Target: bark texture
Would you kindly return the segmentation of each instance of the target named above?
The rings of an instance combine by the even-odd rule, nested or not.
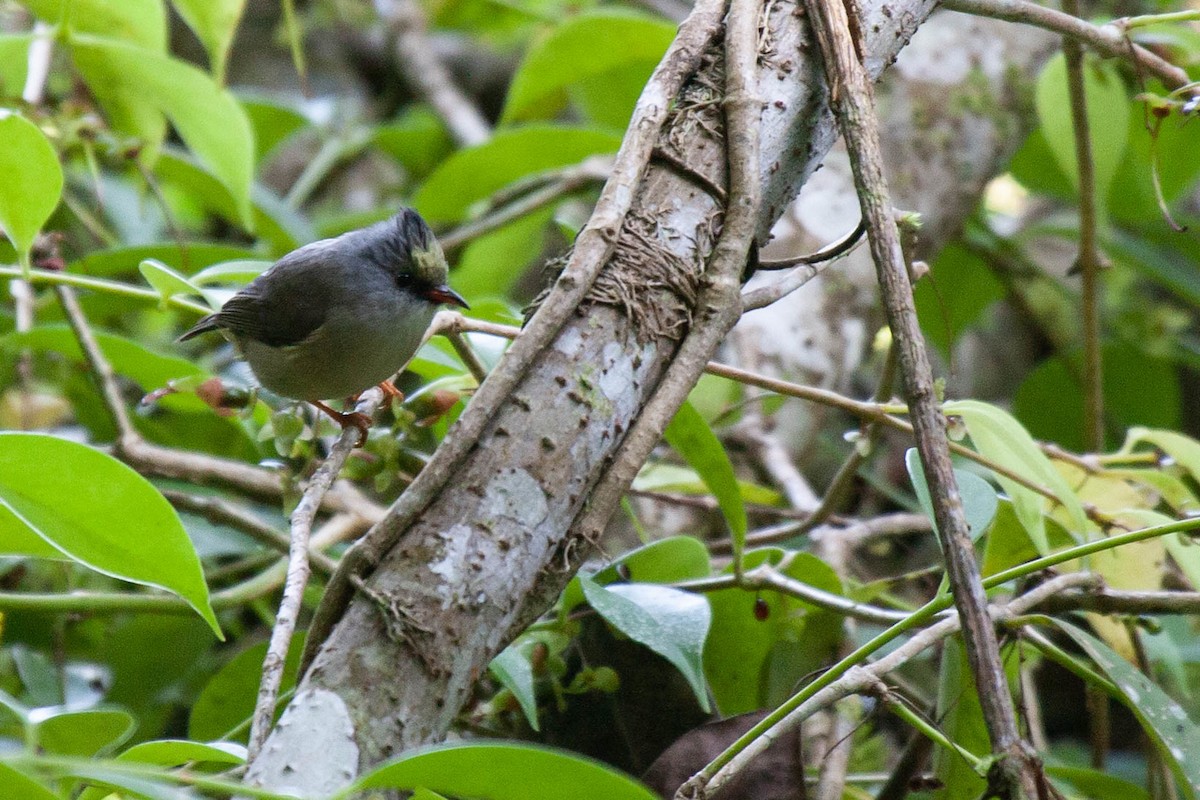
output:
[[[623,187],[634,196],[633,208],[591,297],[525,375],[447,485],[378,565],[324,644],[259,759],[251,765],[248,780],[275,788],[309,791],[341,782],[396,752],[442,737],[494,654],[553,601],[585,554],[589,543],[573,530],[576,519],[597,509],[588,507],[589,492],[671,361],[677,335],[691,319],[690,300],[719,229],[720,203],[706,184],[726,185],[720,101],[722,61],[716,48],[683,91],[659,139],[659,148],[709,181],[656,160],[639,186]],[[759,230],[762,237],[827,152],[835,133],[817,63],[809,58],[799,6],[789,0],[771,3],[760,49],[758,91],[763,102],[761,175],[764,201]],[[864,3],[867,65],[878,76],[933,8],[930,1]],[[302,758],[288,746],[299,736],[310,744]]]

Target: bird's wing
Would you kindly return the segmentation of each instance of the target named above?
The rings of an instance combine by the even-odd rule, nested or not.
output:
[[[220,327],[275,347],[297,344],[312,335],[324,322],[330,306],[330,297],[315,297],[312,270],[322,269],[323,265],[316,261],[320,256],[320,252],[302,248],[287,256],[225,303],[213,321]]]

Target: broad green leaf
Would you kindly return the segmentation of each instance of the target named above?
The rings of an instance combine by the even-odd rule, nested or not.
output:
[[[540,124],[500,131],[487,143],[457,152],[442,162],[413,197],[413,206],[432,223],[452,223],[463,219],[472,205],[520,178],[579,163],[589,156],[615,152],[620,144],[620,136],[585,128]]]
[[[131,735],[135,727],[135,721],[127,711],[116,709],[91,709],[83,711],[59,713],[40,721],[37,727],[37,734],[40,747],[50,753],[69,756],[92,757],[104,750],[117,746]]]
[[[1061,502],[1070,519],[1072,532],[1081,535],[1088,525],[1082,506],[1070,486],[1042,453],[1030,435],[1017,421],[997,407],[973,399],[945,403],[944,413],[962,418],[978,452],[995,462],[1050,489]],[[1044,517],[1044,499],[1042,495],[997,472],[996,478],[1012,500],[1018,516],[1041,555],[1049,552]]]
[[[102,452],[77,443],[46,435],[0,432],[0,541],[5,552],[21,555],[33,536],[75,561],[110,576],[171,591],[185,600],[200,614],[220,638],[220,629],[209,603],[208,591],[197,555],[173,508],[147,481],[130,468]],[[31,550],[40,556],[45,544]],[[54,471],[46,471],[46,464],[54,464]]]
[[[227,735],[229,731],[247,721],[253,712],[267,647],[267,642],[260,642],[241,651],[231,659],[208,681],[191,707],[188,725],[188,737],[198,740],[218,740]],[[304,648],[304,633],[297,633],[289,646],[280,690],[282,694],[295,686],[300,657]],[[282,704],[276,711],[282,712]]]
[[[190,281],[184,276],[164,264],[153,259],[146,259],[139,264],[139,271],[145,279],[161,296],[164,307],[167,300],[178,295],[190,296],[202,294],[201,289]]]
[[[1112,428],[1123,429],[1133,425],[1167,428],[1180,426],[1182,398],[1177,365],[1166,359],[1154,357],[1133,346],[1113,342],[1102,348],[1102,365],[1105,417]],[[1013,397],[1013,413],[1036,438],[1055,442],[1068,450],[1083,451],[1086,447],[1083,437],[1083,393],[1078,379],[1082,371],[1082,355],[1075,352],[1069,358],[1069,365],[1064,358],[1048,358],[1026,374]]]
[[[166,52],[168,35],[166,12],[161,0],[121,0],[117,3],[110,0],[19,0],[44,22],[56,24],[64,18],[64,6],[69,16],[67,20],[69,30],[74,33],[91,34],[108,37],[157,53]]]
[[[246,750],[242,745],[226,742],[205,743],[187,740],[172,740],[145,741],[129,748],[119,755],[118,759],[168,766],[179,766],[190,762],[235,765],[246,763]]]
[[[63,175],[56,152],[40,129],[24,117],[0,109],[0,177],[0,226],[18,252],[22,264],[28,266],[29,252],[38,233],[58,204],[63,186]]]
[[[484,798],[490,800],[557,800],[564,797],[573,800],[655,800],[657,796],[633,779],[604,764],[578,755],[523,743],[471,742],[422,748],[374,769],[337,797],[345,798],[367,789],[414,789],[420,786],[445,795]]]
[[[164,183],[170,182],[208,210],[236,224],[240,221],[240,213],[233,196],[215,174],[181,151],[169,147],[164,149],[157,163],[156,171]],[[260,241],[268,246],[269,254],[277,257],[318,238],[310,221],[262,185],[255,182],[252,188],[252,203],[254,219],[254,230]]]
[[[985,310],[1007,294],[1004,286],[980,256],[967,250],[964,246],[952,243],[943,249],[931,264],[932,280],[921,280],[914,286],[913,293],[919,320],[927,339],[946,355],[964,332],[979,319]],[[954,302],[942,302],[939,298],[953,297]]]
[[[1045,772],[1059,784],[1066,783],[1073,787],[1089,800],[1150,800],[1150,795],[1143,787],[1124,779],[1089,768],[1056,764],[1045,764]]]
[[[747,515],[732,465],[721,443],[706,422],[690,403],[684,402],[664,431],[664,438],[703,479],[716,499],[730,530],[735,562],[741,559],[747,528]]]
[[[105,95],[120,94],[127,100],[133,99],[156,112],[165,114],[190,150],[205,164],[232,195],[240,223],[249,230],[252,226],[251,200],[254,160],[253,132],[246,114],[234,96],[220,87],[205,73],[185,62],[116,41],[89,36],[76,36],[70,41],[76,64],[89,86]]]
[[[1108,62],[1103,62],[1088,54],[1085,58],[1083,71],[1087,101],[1087,116],[1091,139],[1096,191],[1102,203],[1107,196],[1114,177],[1124,157],[1128,135],[1131,104],[1116,66]],[[1069,177],[1074,186],[1078,188],[1078,171],[1064,57],[1060,54],[1050,60],[1037,81],[1035,103],[1041,128],[1060,169]]]
[[[975,474],[964,470],[953,469],[967,523],[972,540],[976,540],[985,533],[996,515],[998,506],[997,492],[986,481]],[[918,451],[914,448],[909,448],[905,455],[905,464],[919,502],[923,510],[937,531],[937,525],[934,515],[934,508]]]
[[[579,580],[587,601],[607,622],[632,639],[646,646],[672,663],[687,679],[702,709],[708,712],[709,705],[703,665],[703,650],[711,619],[711,612],[705,599],[694,594],[655,584],[615,584],[603,587],[586,576],[580,576]]]
[[[710,556],[706,547],[700,540],[690,536],[674,536],[652,542],[622,555],[612,563],[591,576],[591,580],[602,586],[621,581],[629,581],[641,583],[672,583],[685,580],[711,576]],[[566,615],[585,600],[578,580],[572,580],[564,591],[560,605],[560,614]]]
[[[1164,120],[1157,130],[1157,160],[1152,155],[1152,134],[1146,129],[1146,121],[1140,108],[1135,108],[1135,112],[1129,115],[1128,147],[1116,172],[1107,204],[1114,218],[1127,221],[1159,224],[1161,213],[1153,188],[1151,169],[1156,167],[1165,202],[1171,203],[1181,197],[1200,178],[1200,159],[1190,158],[1184,154],[1200,152],[1200,126],[1173,117]],[[1158,92],[1162,86],[1150,79],[1143,91]]]
[[[706,494],[711,491],[696,471],[692,468],[674,464],[654,462],[644,465],[635,478],[632,487],[642,491],[671,492],[690,495]],[[780,506],[786,502],[778,491],[746,480],[738,479],[737,487],[744,502],[767,506]]]
[[[255,162],[259,163],[272,154],[276,147],[288,139],[294,134],[309,126],[309,121],[301,112],[284,102],[265,96],[239,90],[237,94],[254,131],[255,149]]]
[[[139,800],[193,800],[196,794],[188,788],[182,787],[173,782],[139,773],[131,773],[115,766],[110,762],[93,762],[81,760],[76,760],[63,765],[59,768],[64,774],[91,784],[110,788],[113,792],[101,796],[106,800],[123,800],[135,798]]]
[[[533,671],[530,661],[530,651],[536,642],[531,640],[523,643],[519,642],[509,646],[496,656],[489,665],[489,671],[517,700],[531,728],[535,731],[540,731]]]
[[[781,701],[791,694],[796,682],[813,670],[829,664],[842,637],[841,616],[769,589],[758,592],[736,588],[707,593],[714,620],[704,651],[705,671],[719,711],[725,716],[756,710]],[[750,570],[765,562],[771,563],[787,577],[835,594],[843,594],[843,585],[831,568],[816,557],[806,553],[786,553],[776,547],[749,551],[745,558],[745,569]]]
[[[641,82],[635,82],[640,90],[675,36],[675,26],[628,9],[595,9],[572,17],[529,48],[510,85],[501,122],[507,124],[526,119],[553,117],[565,103],[567,89],[590,79],[607,78],[626,68],[634,68]],[[627,120],[637,96],[626,97],[628,108],[624,116]],[[600,42],[620,43],[619,46],[596,46]]]
[[[11,798],[21,798],[21,800],[62,800],[60,796],[41,785],[31,778],[0,761],[0,796]]]
[[[1200,442],[1185,435],[1171,430],[1156,430],[1139,426],[1129,430],[1121,453],[1132,453],[1137,444],[1142,443],[1150,444],[1168,455],[1195,479],[1200,482]]]
[[[542,256],[547,229],[555,207],[549,206],[524,215],[470,242],[463,250],[454,270],[454,283],[474,307],[475,300],[489,297],[505,297],[520,280],[534,260]]]
[[[225,742],[210,744],[185,740],[155,740],[134,745],[117,756],[117,760],[172,767],[188,764],[211,764],[236,766],[244,764],[246,754],[243,746]],[[93,786],[86,788],[77,800],[109,800],[111,794],[108,789]]]
[[[408,106],[397,118],[376,128],[373,137],[374,145],[395,159],[413,176],[421,178],[430,173],[454,149],[453,143],[440,119],[432,109],[424,106]]]
[[[213,77],[220,85],[225,82],[227,56],[247,0],[172,0],[172,4],[183,20],[193,31],[203,44],[208,53]]]
[[[97,660],[111,672],[112,680],[105,699],[128,710],[138,719],[138,736],[149,738],[161,736],[168,730],[176,730],[181,702],[188,702],[194,695],[193,678],[207,671],[207,665],[216,663],[217,645],[207,625],[194,615],[168,617],[148,614],[139,614],[118,618],[114,624],[104,626],[103,640],[97,643]]]
[[[34,34],[20,34],[0,33],[0,98],[10,98],[15,99],[21,96],[26,79],[27,73],[29,47],[34,38]]]
[[[192,276],[190,282],[193,286],[205,286],[211,284],[234,284],[238,285],[247,283],[254,279],[271,266],[273,262],[261,260],[237,260],[218,263],[204,269]]]
[[[1085,652],[1111,682],[1111,688],[1115,689],[1114,697],[1125,705],[1134,715],[1166,763],[1170,765],[1178,778],[1178,784],[1187,798],[1196,798],[1200,791],[1200,727],[1190,719],[1186,711],[1143,673],[1103,643],[1083,630],[1067,622],[1055,619],[1051,621]]]

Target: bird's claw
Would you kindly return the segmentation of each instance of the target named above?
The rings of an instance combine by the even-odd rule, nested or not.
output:
[[[362,412],[355,411],[349,412],[339,412],[319,401],[310,401],[313,406],[327,415],[335,421],[344,429],[352,426],[358,429],[359,437],[355,447],[361,447],[366,443],[372,420],[370,416]]]

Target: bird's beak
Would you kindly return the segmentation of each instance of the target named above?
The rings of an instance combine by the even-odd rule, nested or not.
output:
[[[443,284],[429,289],[423,293],[423,296],[431,302],[458,306],[464,309],[470,309],[469,305],[462,296],[447,285]]]

